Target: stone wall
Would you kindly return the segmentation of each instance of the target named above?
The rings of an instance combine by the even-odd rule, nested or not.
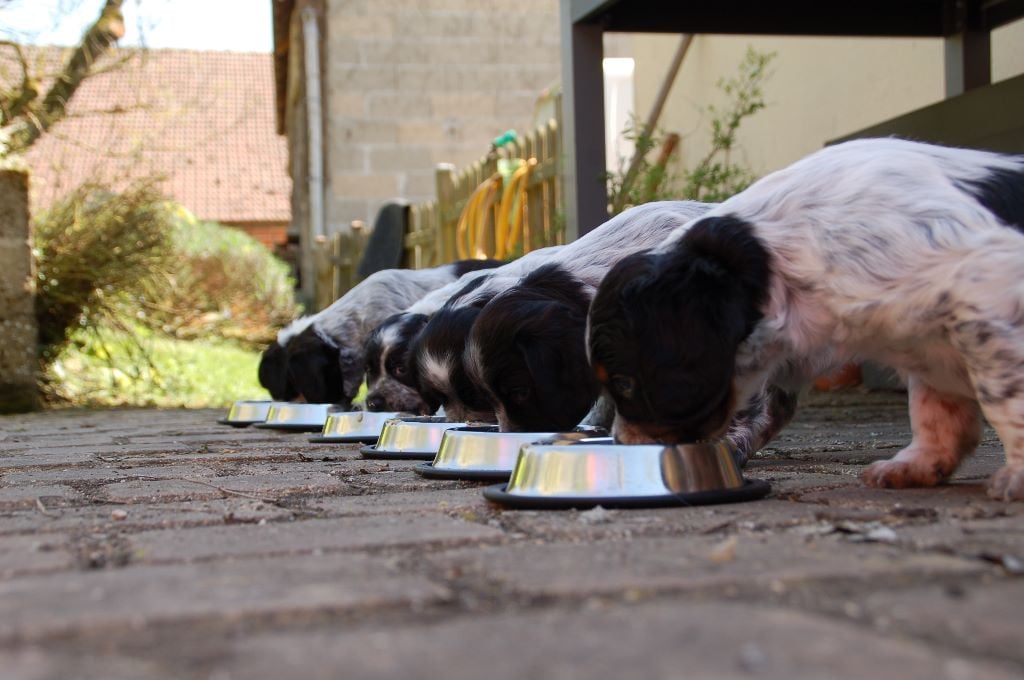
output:
[[[0,169],[0,413],[32,410],[37,404],[36,370],[37,328],[34,313],[34,276],[29,225],[28,194],[28,176],[25,172]]]
[[[328,232],[345,227],[355,218],[372,223],[381,202],[399,196],[417,202],[435,198],[434,166],[441,161],[465,166],[485,154],[492,139],[511,128],[526,132],[532,125],[537,97],[559,78],[559,29],[557,0],[523,0],[513,3],[480,2],[476,0],[327,0],[324,57],[324,91],[326,139],[326,219]]]

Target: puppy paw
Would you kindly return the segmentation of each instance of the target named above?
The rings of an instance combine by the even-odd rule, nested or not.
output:
[[[862,474],[862,480],[869,486],[881,488],[894,488],[928,487],[937,485],[946,479],[948,475],[942,468],[934,464],[923,464],[919,462],[909,461],[886,460],[876,462],[868,466]]]
[[[998,470],[989,481],[988,488],[988,494],[992,499],[1007,501],[1017,501],[1024,500],[1024,465],[1015,465],[1007,464]]]

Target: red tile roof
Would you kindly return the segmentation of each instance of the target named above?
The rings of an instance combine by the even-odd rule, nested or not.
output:
[[[138,54],[126,66],[88,78],[71,99],[68,117],[57,124],[32,147],[26,159],[33,172],[33,209],[47,206],[57,197],[87,179],[101,179],[118,183],[126,177],[164,176],[163,190],[200,218],[228,222],[290,222],[290,180],[286,139],[275,132],[273,55],[267,54],[150,49]],[[63,59],[64,49],[47,48],[46,61]]]

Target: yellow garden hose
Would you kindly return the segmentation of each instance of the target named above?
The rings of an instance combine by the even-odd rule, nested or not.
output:
[[[503,259],[514,249],[528,227],[525,217],[527,213],[527,192],[531,170],[536,166],[538,161],[533,157],[519,166],[508,179],[506,187],[502,173],[496,173],[480,184],[469,198],[458,220],[456,232],[456,248],[460,259],[473,257],[483,258],[488,256],[486,245],[487,226],[493,217],[495,251],[493,257]],[[529,252],[528,239],[523,239],[525,252]],[[497,195],[504,188],[501,198],[497,201]],[[494,214],[496,201],[498,202],[497,215]]]

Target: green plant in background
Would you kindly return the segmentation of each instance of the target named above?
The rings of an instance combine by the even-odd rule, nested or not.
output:
[[[264,393],[257,380],[258,352],[280,327],[298,314],[288,268],[257,241],[237,229],[195,220],[189,213],[165,200],[152,181],[135,182],[119,194],[99,185],[82,186],[35,221],[38,290],[37,303],[45,392],[52,401],[69,401],[73,403],[194,406],[223,405],[239,398],[255,398]]]
[[[771,75],[768,68],[776,53],[764,53],[748,48],[735,77],[719,79],[717,86],[727,96],[727,104],[721,108],[710,104],[704,109],[711,117],[711,145],[708,153],[689,169],[674,174],[662,158],[653,162],[647,158],[651,151],[662,146],[668,136],[662,131],[646,131],[634,118],[623,133],[633,143],[639,159],[637,169],[632,178],[627,178],[628,159],[620,159],[619,170],[605,175],[610,206],[619,206],[623,209],[642,203],[659,200],[685,199],[716,202],[742,191],[757,178],[751,169],[733,160],[732,154],[737,142],[737,133],[743,121],[766,107],[762,85]]]
[[[166,264],[171,251],[170,233],[171,223],[163,198],[151,181],[139,181],[117,194],[102,186],[94,184],[83,185],[37,218],[33,225],[37,274],[36,314],[39,326],[41,356],[46,361],[56,358],[76,328],[89,326],[120,315],[125,297],[142,294],[152,277],[158,276]]]

